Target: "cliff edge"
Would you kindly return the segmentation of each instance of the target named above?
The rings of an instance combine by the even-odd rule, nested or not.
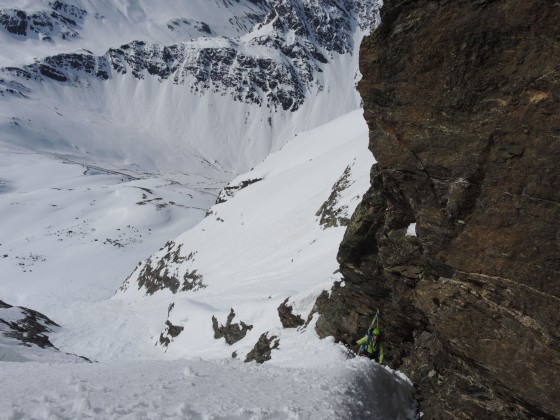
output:
[[[380,27],[362,43],[360,65],[363,78],[359,86],[370,131],[370,149],[378,161],[371,170],[371,187],[351,220],[337,257],[345,280],[316,301],[320,316],[316,329],[321,336],[331,335],[345,343],[364,333],[376,309],[380,309],[388,364],[405,372],[417,384],[417,395],[424,418],[560,418],[560,160],[560,2],[535,0],[473,1],[385,0]]]

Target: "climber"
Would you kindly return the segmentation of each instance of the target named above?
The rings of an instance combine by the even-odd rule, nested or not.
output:
[[[366,356],[382,365],[384,357],[384,352],[383,347],[381,343],[380,332],[379,328],[370,329],[370,328],[365,336],[359,340],[352,340],[352,345],[358,344],[361,346],[358,355]]]

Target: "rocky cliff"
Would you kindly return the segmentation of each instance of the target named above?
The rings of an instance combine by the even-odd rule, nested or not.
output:
[[[417,395],[424,418],[554,418],[560,416],[560,170],[560,2],[535,0],[475,1],[385,0],[381,26],[362,43],[360,65],[363,78],[359,86],[370,131],[370,149],[378,161],[371,171],[371,187],[351,220],[337,257],[345,280],[316,302],[321,315],[317,326],[318,333],[347,343],[366,329],[375,310],[380,309],[388,364],[407,373],[417,386]]]

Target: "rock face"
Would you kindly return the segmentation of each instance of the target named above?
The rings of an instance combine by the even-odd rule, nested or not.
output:
[[[383,7],[381,27],[362,43],[360,65],[363,78],[359,86],[370,131],[370,148],[378,162],[371,171],[371,188],[352,217],[338,256],[345,282],[335,285],[330,295],[316,302],[321,314],[316,331],[347,343],[365,330],[375,309],[381,309],[381,323],[388,363],[406,372],[416,384],[423,418],[560,417],[560,187],[558,163],[560,156],[560,3],[531,0],[484,1],[385,1]],[[407,234],[410,226],[415,227],[416,235]]]
[[[345,170],[342,175],[332,187],[332,191],[328,199],[323,204],[316,214],[319,219],[319,224],[325,229],[340,226],[347,226],[349,222],[349,218],[347,216],[347,206],[339,206],[338,202],[340,197],[341,192],[348,188],[350,184],[349,180],[351,172],[351,166],[348,166]]]
[[[180,291],[196,291],[207,287],[203,282],[203,276],[198,274],[197,270],[185,266],[195,262],[196,252],[191,252],[186,256],[181,256],[181,245],[176,246],[175,242],[169,240],[159,251],[162,257],[155,261],[150,258],[139,265],[119,290],[126,290],[130,285],[130,279],[134,277],[138,282],[138,286],[139,290],[144,288],[146,295],[152,295],[161,290],[167,289],[171,290],[174,294]]]
[[[174,325],[168,320],[165,321],[166,327],[164,331],[160,335],[159,341],[160,345],[165,346],[163,347],[168,347],[171,342],[185,329],[181,326]]]

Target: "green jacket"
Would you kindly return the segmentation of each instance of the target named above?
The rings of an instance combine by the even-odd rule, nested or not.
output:
[[[379,340],[377,341],[372,338],[368,344],[368,335],[355,342],[360,345],[365,345],[365,352],[369,356],[375,360],[380,364],[383,364],[384,354],[383,346],[382,346]]]

